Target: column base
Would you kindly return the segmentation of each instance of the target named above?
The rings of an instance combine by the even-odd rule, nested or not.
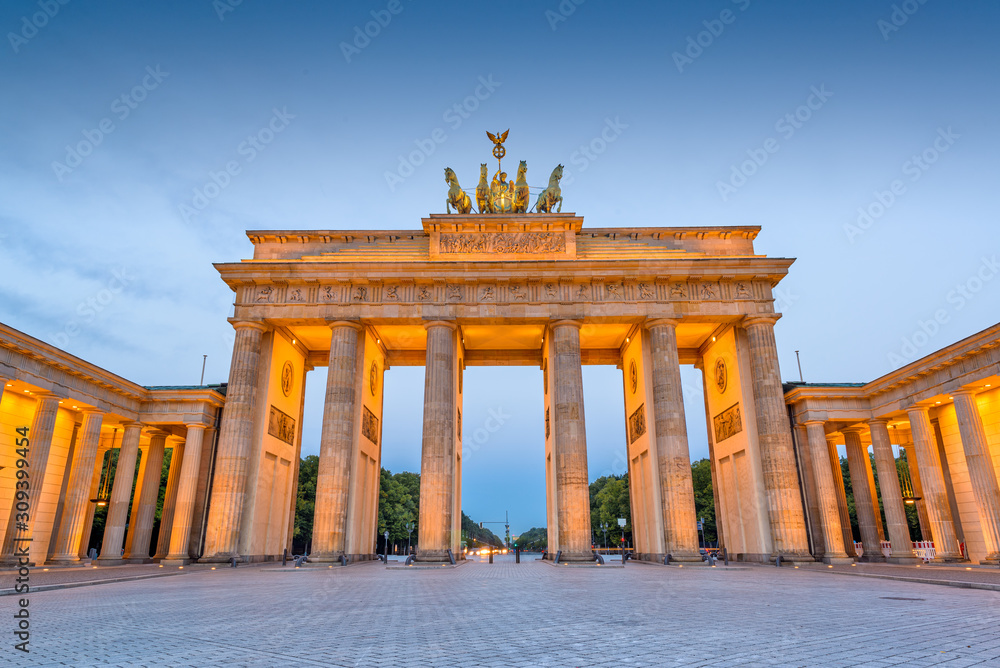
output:
[[[886,558],[881,554],[877,556],[862,555],[862,557],[858,558],[858,562],[863,563],[886,563]]]
[[[154,563],[154,559],[147,557],[144,558],[140,557],[126,557],[123,561],[127,564],[149,564]]]
[[[833,556],[829,557],[825,556],[822,559],[822,563],[829,565],[849,565],[855,563],[855,559],[851,557],[847,556]]]
[[[1000,557],[987,556],[986,558],[980,560],[979,563],[981,565],[994,565],[992,566],[1000,565]]]
[[[61,556],[56,556],[46,561],[46,565],[56,565],[60,566],[77,565],[87,560],[82,559],[77,555],[69,556],[59,555]]]
[[[210,555],[204,555],[198,559],[198,563],[228,563],[235,557],[238,563],[244,561],[239,554],[233,553],[225,553],[218,553]]]
[[[126,565],[128,562],[124,559],[120,558],[114,559],[115,558],[104,559],[98,558],[91,563],[96,566],[117,566]]]
[[[340,562],[342,557],[345,556],[343,552],[321,552],[308,555],[308,561],[315,563],[335,563]]]
[[[160,559],[160,565],[165,566],[182,566],[187,565],[193,563],[193,560],[185,557],[183,558],[168,558]]]
[[[969,561],[963,557],[959,556],[938,556],[931,560],[931,563],[943,564],[964,563]]]
[[[559,556],[559,563],[595,563],[594,553],[592,551],[580,552],[569,552],[563,551]]]
[[[452,563],[447,550],[428,550],[424,551],[417,549],[415,557],[415,561],[429,563]]]
[[[923,559],[913,556],[891,556],[885,559],[885,563],[900,565],[915,565],[921,563]]]

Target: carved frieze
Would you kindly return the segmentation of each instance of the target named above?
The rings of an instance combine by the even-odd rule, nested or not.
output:
[[[363,406],[362,424],[361,427],[362,435],[375,445],[378,445],[379,427],[379,419],[365,406]]]
[[[255,305],[284,304],[330,304],[449,303],[457,305],[468,302],[489,303],[539,303],[563,301],[625,303],[629,302],[757,300],[751,281],[666,281],[660,282],[627,278],[608,280],[597,277],[588,282],[549,280],[518,276],[515,280],[500,279],[481,282],[474,279],[451,283],[442,280],[435,284],[415,284],[405,281],[383,284],[380,280],[370,279],[364,283],[343,281],[339,283],[322,285],[312,288],[308,286],[257,285],[242,293],[241,298]]]
[[[715,442],[719,443],[741,432],[743,428],[740,408],[738,404],[734,404],[713,418],[713,424],[715,436]]]
[[[642,404],[628,417],[629,444],[633,443],[646,432],[646,424],[644,408],[644,404]]]
[[[493,233],[467,234],[441,234],[439,250],[440,254],[545,254],[562,253],[566,251],[566,239],[564,234],[547,232],[527,232],[517,233],[495,232]]]
[[[275,407],[271,404],[268,425],[268,434],[290,445],[294,444],[295,436],[295,419]]]

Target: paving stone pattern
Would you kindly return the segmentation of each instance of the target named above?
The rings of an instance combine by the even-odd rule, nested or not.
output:
[[[0,665],[65,666],[499,666],[945,666],[1000,665],[1000,593],[770,567],[727,570],[630,564],[625,568],[558,568],[526,558],[517,566],[510,557],[499,557],[493,565],[479,562],[442,570],[388,570],[377,562],[341,568],[246,568],[193,571],[182,576],[35,593],[31,595],[32,651],[27,657],[12,650],[11,618],[7,614]],[[11,610],[15,597],[2,597],[0,603]]]

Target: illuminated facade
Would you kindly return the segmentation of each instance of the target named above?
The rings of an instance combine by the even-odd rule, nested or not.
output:
[[[679,364],[703,370],[705,411],[720,539],[733,559],[846,562],[855,557],[836,445],[846,444],[866,560],[913,561],[902,509],[907,500],[918,504],[924,540],[934,540],[939,558],[981,561],[996,561],[1000,518],[1000,393],[1000,324],[864,386],[781,385],[774,335],[774,289],[793,261],[755,254],[756,227],[586,228],[575,214],[430,215],[416,231],[251,231],[253,258],[215,266],[235,295],[235,340],[228,385],[215,387],[143,388],[5,326],[0,328],[0,531],[6,563],[25,542],[35,563],[73,563],[86,555],[96,503],[108,503],[107,525],[98,562],[271,560],[290,549],[307,375],[315,367],[328,365],[311,558],[324,563],[374,558],[383,422],[393,409],[383,405],[384,372],[394,366],[425,366],[418,561],[446,562],[460,555],[463,372],[467,366],[516,365],[536,367],[545,427],[537,455],[545,467],[549,556],[564,562],[592,561],[582,364],[615,365],[622,373],[634,545],[641,560],[700,563]],[[32,523],[18,527],[16,429],[29,427]],[[895,478],[895,453],[907,451],[912,480]],[[882,522],[867,448],[872,444],[885,518]],[[153,537],[153,513],[161,491],[165,500],[160,530]],[[166,488],[158,486],[165,450],[173,450]],[[117,450],[115,484],[106,485],[111,449]]]

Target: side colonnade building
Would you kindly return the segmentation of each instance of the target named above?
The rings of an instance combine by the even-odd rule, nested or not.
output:
[[[933,543],[936,562],[970,561],[986,564],[1000,564],[1000,323],[865,384],[787,383],[785,396],[795,427],[796,443],[802,471],[813,554],[828,561],[850,556],[866,561],[915,562],[905,511],[906,503],[916,505],[922,539]],[[856,554],[846,502],[839,447],[845,448],[863,553]],[[905,458],[910,480],[897,476],[896,457]]]
[[[225,399],[225,386],[187,387],[143,387],[131,382],[0,323],[0,566],[16,565],[26,549],[31,564],[74,564],[86,560],[97,503],[108,507],[104,533],[97,564],[148,563],[154,559],[181,565],[199,556],[205,531],[205,512],[210,489],[217,425]],[[165,451],[172,450],[158,534],[153,534]],[[17,466],[19,429],[28,427],[27,466]],[[117,451],[117,472],[106,496],[101,497],[112,449]],[[28,495],[17,496],[17,470],[28,470]],[[20,515],[27,504],[27,521]]]

